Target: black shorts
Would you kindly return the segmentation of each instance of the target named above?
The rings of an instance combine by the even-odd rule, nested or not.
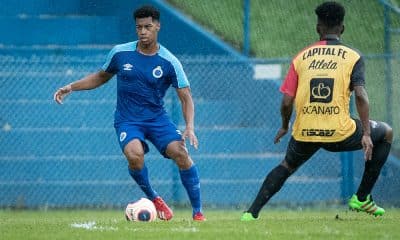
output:
[[[355,119],[356,125],[356,130],[351,136],[344,140],[340,142],[327,143],[323,142],[306,142],[298,141],[291,137],[287,149],[285,159],[291,169],[296,169],[302,164],[306,161],[317,151],[321,148],[331,152],[336,152],[353,151],[362,149],[362,145],[361,142],[363,134],[362,131],[362,125],[360,120]],[[386,133],[386,128],[385,123],[376,121],[370,120],[371,134],[371,138],[374,145],[380,142],[384,141]]]

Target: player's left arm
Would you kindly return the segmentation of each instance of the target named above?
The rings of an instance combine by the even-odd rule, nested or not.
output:
[[[190,87],[185,87],[183,88],[177,88],[176,91],[181,103],[183,115],[184,119],[186,123],[186,127],[182,135],[182,139],[190,138],[189,139],[190,145],[194,146],[196,150],[198,147],[198,140],[195,134],[194,129],[194,105],[190,89]]]
[[[372,157],[373,143],[371,139],[370,133],[369,112],[369,100],[367,92],[364,86],[365,84],[365,64],[362,55],[355,64],[352,71],[351,78],[350,89],[354,91],[355,98],[355,102],[358,114],[362,124],[363,135],[362,138],[361,143],[363,147],[365,160],[370,160]]]
[[[360,119],[362,123],[363,133],[362,142],[361,142],[364,150],[365,160],[370,160],[372,157],[373,143],[371,139],[370,135],[369,112],[369,101],[367,93],[364,87],[365,86],[354,86],[355,100],[357,111],[359,115]]]

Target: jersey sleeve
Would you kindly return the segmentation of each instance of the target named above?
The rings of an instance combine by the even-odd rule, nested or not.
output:
[[[115,74],[117,71],[115,61],[115,56],[114,58],[116,51],[117,53],[117,49],[115,46],[108,54],[105,62],[103,66],[102,65],[102,70],[109,73]]]
[[[288,72],[285,78],[283,83],[280,88],[280,91],[283,93],[288,95],[292,97],[295,97],[297,91],[298,81],[298,75],[295,69],[293,62],[290,65]]]
[[[355,64],[353,68],[353,70],[351,74],[350,85],[350,89],[353,89],[354,86],[364,86],[365,84],[365,67],[364,58],[361,56]]]
[[[173,67],[174,71],[173,77],[172,86],[176,88],[182,88],[189,87],[190,85],[185,72],[184,73],[183,67],[181,63],[178,59],[174,58],[175,59],[172,59],[171,63]]]
[[[171,85],[175,88],[183,88],[191,86],[184,71],[181,62],[169,51],[164,47],[160,45],[159,55],[170,63],[172,67],[172,70],[170,71]]]

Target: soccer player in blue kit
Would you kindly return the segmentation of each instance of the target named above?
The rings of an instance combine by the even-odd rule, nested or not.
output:
[[[163,220],[170,220],[173,216],[173,212],[149,183],[148,172],[144,160],[144,156],[149,150],[145,140],[150,141],[164,157],[174,160],[178,167],[182,183],[188,194],[193,210],[192,218],[196,221],[205,221],[202,211],[199,176],[197,168],[188,153],[185,143],[185,138],[197,149],[198,141],[194,131],[194,106],[188,80],[180,62],[175,56],[164,47],[158,43],[158,33],[160,29],[160,12],[152,6],[143,6],[134,11],[134,16],[138,40],[115,46],[110,52],[105,63],[100,71],[88,75],[57,90],[54,95],[54,100],[61,105],[64,98],[73,91],[88,90],[96,88],[108,82],[113,76],[117,74],[117,104],[114,119],[114,125],[121,149],[128,160],[128,167],[129,173],[149,199],[153,201],[157,210],[158,217]],[[163,98],[167,90],[171,85],[175,88],[181,103],[183,115],[186,123],[185,130],[182,134],[171,121],[164,108]]]

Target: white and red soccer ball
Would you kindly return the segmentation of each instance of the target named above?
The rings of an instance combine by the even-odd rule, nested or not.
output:
[[[157,217],[157,212],[153,202],[146,198],[142,198],[137,201],[129,203],[126,207],[125,212],[125,216],[128,221],[136,221],[149,222],[154,221]]]

